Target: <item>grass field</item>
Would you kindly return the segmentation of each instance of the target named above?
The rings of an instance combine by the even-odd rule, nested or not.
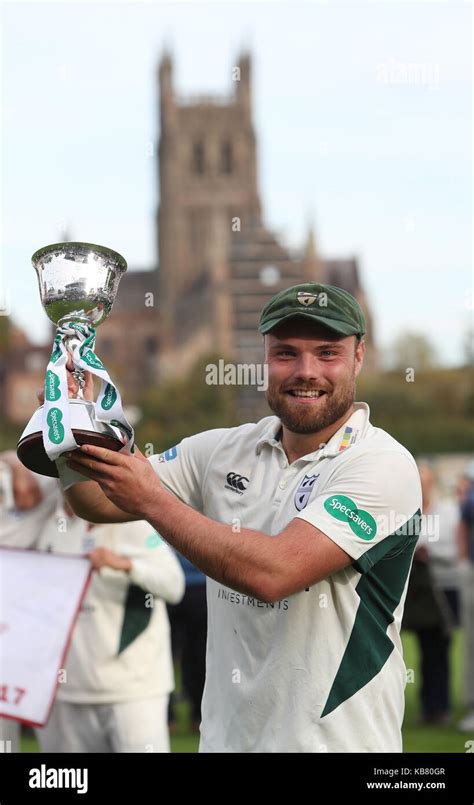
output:
[[[469,740],[474,740],[474,735],[461,734],[454,726],[438,727],[420,727],[416,725],[419,714],[418,700],[420,676],[418,672],[419,664],[416,640],[411,633],[403,633],[403,639],[406,667],[413,670],[413,681],[406,686],[406,708],[403,732],[405,752],[433,752],[462,753],[466,751],[465,743]],[[177,721],[175,734],[171,738],[172,753],[195,753],[198,748],[198,736],[188,731],[188,709],[186,701],[179,701],[176,706]],[[453,724],[457,724],[463,713],[460,702],[462,651],[462,631],[456,630],[451,646],[452,656],[452,666]],[[27,735],[22,739],[22,752],[38,752],[38,745],[34,737]]]
[[[404,745],[404,752],[441,752],[454,753],[466,751],[466,741],[474,739],[474,735],[463,734],[453,726],[439,727],[420,727],[415,725],[420,714],[419,709],[419,690],[420,676],[418,672],[419,664],[416,637],[410,633],[403,633],[404,656],[407,669],[414,669],[414,682],[406,685],[406,707],[403,731]],[[451,674],[452,692],[452,723],[456,724],[463,715],[463,709],[461,705],[462,653],[462,632],[458,628],[454,635],[451,646],[452,670]]]

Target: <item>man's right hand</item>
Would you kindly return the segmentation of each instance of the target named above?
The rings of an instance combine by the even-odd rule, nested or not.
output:
[[[71,355],[69,355],[66,367],[67,372],[68,394],[69,398],[77,398],[79,389],[79,385],[73,374],[75,370]],[[85,381],[85,385],[83,389],[83,395],[84,399],[92,401],[94,398],[94,393],[93,376],[89,371],[84,371],[83,374]],[[36,395],[38,400],[42,405],[44,402],[44,388],[37,390]]]
[[[12,474],[13,492],[15,504],[15,508],[21,511],[29,510],[34,508],[41,502],[43,495],[37,480],[31,472],[19,462],[17,465],[12,467]]]

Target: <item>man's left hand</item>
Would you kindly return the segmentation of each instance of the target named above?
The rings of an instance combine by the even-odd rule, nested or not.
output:
[[[121,570],[127,572],[131,571],[132,563],[130,559],[124,556],[122,556],[104,547],[98,547],[88,554],[86,555],[90,560],[92,565],[95,570],[99,570],[103,567],[108,567],[117,570]]]
[[[135,447],[135,453],[130,455],[91,445],[83,445],[82,447],[67,454],[68,458],[67,465],[72,469],[97,482],[109,500],[121,509],[143,519],[147,519],[147,514],[155,502],[158,494],[162,489],[160,482],[157,475],[146,458]]]

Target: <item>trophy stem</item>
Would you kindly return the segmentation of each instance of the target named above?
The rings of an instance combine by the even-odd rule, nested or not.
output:
[[[84,399],[83,390],[85,386],[85,380],[83,370],[77,369],[72,373],[79,387],[75,397],[78,399]]]
[[[85,379],[83,370],[76,366],[72,374],[78,385],[78,390],[75,396],[76,399],[84,399],[83,390],[85,386]],[[64,341],[65,346],[72,358],[72,353],[75,346],[81,344],[81,341],[73,334],[65,336]]]

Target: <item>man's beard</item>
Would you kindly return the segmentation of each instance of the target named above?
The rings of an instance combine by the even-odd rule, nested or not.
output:
[[[302,404],[293,403],[291,396],[284,392],[280,391],[270,379],[266,397],[269,405],[272,410],[280,419],[283,425],[290,431],[294,433],[305,434],[317,433],[325,429],[344,416],[354,402],[355,396],[355,378],[351,377],[345,385],[338,387],[337,391],[328,392],[313,406]],[[312,389],[305,384],[292,384],[290,388],[308,391]]]

